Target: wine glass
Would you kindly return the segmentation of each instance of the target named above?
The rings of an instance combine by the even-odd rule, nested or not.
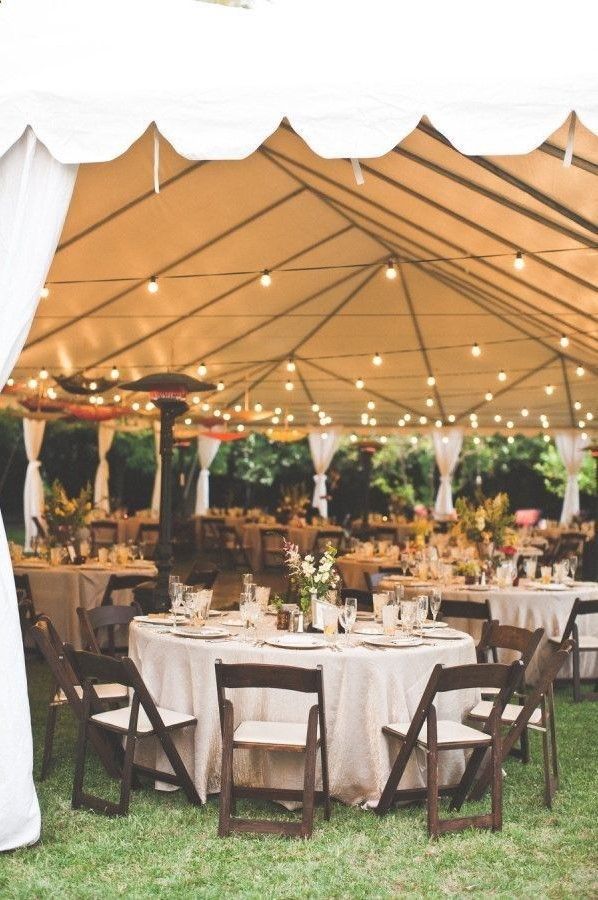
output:
[[[356,620],[357,610],[357,598],[353,597],[347,597],[340,613],[339,620],[345,631],[345,640],[344,642],[347,646],[350,645],[350,636],[351,630]]]
[[[394,589],[394,601],[399,605],[405,598],[405,586],[402,584],[395,584]]]
[[[440,609],[442,598],[442,593],[440,588],[435,587],[431,589],[429,597],[430,610],[435,624],[438,613]]]
[[[572,580],[575,581],[576,572],[578,567],[578,555],[572,554],[568,559],[569,574]]]
[[[172,625],[172,630],[176,632],[177,616],[182,614],[185,607],[185,600],[183,594],[183,586],[179,576],[169,576],[169,594],[171,601],[171,610],[173,618]]]
[[[426,620],[428,612],[428,595],[419,595],[416,599],[416,619],[417,627],[421,635],[423,636],[423,626]]]
[[[417,608],[417,604],[415,600],[403,600],[400,605],[401,621],[402,627],[405,634],[408,637],[412,635],[416,620]]]

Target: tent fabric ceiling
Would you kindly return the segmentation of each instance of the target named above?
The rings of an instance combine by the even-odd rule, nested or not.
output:
[[[598,132],[598,87],[594,65],[598,10],[583,0],[570,0],[565,11],[555,0],[502,0],[499,10],[494,4],[472,4],[467,0],[443,4],[426,0],[410,4],[387,0],[275,0],[252,10],[224,8],[188,0],[8,0],[0,5],[0,155],[30,126],[58,160],[72,163],[106,161],[124,153],[153,122],[181,156],[196,159],[244,158],[260,146],[285,117],[315,153],[327,158],[383,156],[410,134],[424,114],[460,151],[470,154],[516,154],[530,152],[559,127],[573,109],[587,129]]]
[[[159,195],[152,192],[153,134],[151,130],[114,162],[81,166],[69,214],[49,276],[50,296],[42,300],[15,373],[23,380],[44,366],[56,373],[84,370],[92,376],[106,375],[115,363],[127,381],[165,366],[195,374],[198,363],[206,361],[210,381],[224,380],[226,389],[211,397],[212,407],[231,408],[249,387],[251,401],[293,413],[296,426],[317,423],[311,405],[317,402],[336,423],[356,428],[369,400],[377,405],[370,413],[382,428],[394,427],[403,415],[468,424],[471,411],[478,414],[480,427],[496,427],[495,414],[520,426],[539,427],[539,414],[547,414],[551,428],[576,426],[579,418],[595,410],[598,363],[598,307],[595,224],[598,141],[578,124],[573,166],[562,167],[567,124],[532,154],[519,157],[469,158],[461,155],[424,121],[396,148],[381,159],[362,161],[365,184],[357,186],[348,160],[323,160],[285,124],[246,160],[188,162],[162,141]],[[398,260],[396,281],[385,279],[386,260],[392,255]],[[525,269],[517,272],[512,264],[517,250],[525,253]],[[272,272],[272,286],[263,288],[258,273],[267,268]],[[148,278],[157,274],[159,293],[147,293]],[[298,370],[289,376],[285,364],[292,355]],[[483,349],[479,359],[470,354],[474,341]],[[377,351],[384,359],[378,368],[370,362]],[[354,388],[358,376],[365,380],[365,390]],[[569,347],[559,345],[562,334],[569,336]],[[290,377],[295,390],[284,390]]]

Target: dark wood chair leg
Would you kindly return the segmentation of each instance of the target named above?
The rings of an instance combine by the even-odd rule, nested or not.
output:
[[[317,707],[312,707],[308,720],[304,768],[304,790],[301,833],[303,837],[311,837],[313,830],[315,799],[315,782],[317,751],[317,735],[318,713]]]
[[[576,643],[573,648],[572,653],[573,679],[573,696],[574,702],[581,702],[580,671],[580,654],[578,644]]]
[[[229,836],[231,832],[230,822],[231,816],[231,807],[233,784],[233,736],[234,732],[233,717],[233,709],[231,704],[227,703],[223,711],[222,739],[221,781],[219,803],[219,817],[218,836],[223,837]]]
[[[324,816],[327,821],[331,819],[331,805],[329,779],[328,754],[326,741],[322,737],[320,748],[322,776],[322,786],[324,797]]]
[[[427,819],[428,833],[431,838],[437,838],[439,833],[438,826],[439,822],[438,807],[439,803],[438,790],[438,751],[435,745],[433,748],[429,747],[427,755]]]
[[[559,773],[556,730],[554,703],[554,692],[552,683],[547,691],[546,700],[546,712],[548,719],[548,726],[550,734],[552,768],[555,790],[559,788]]]
[[[51,763],[54,736],[58,709],[56,705],[51,701],[47,712],[46,727],[44,741],[44,748],[40,776],[40,780],[45,780],[49,771]]]
[[[119,815],[127,817],[129,810],[130,794],[131,788],[134,758],[137,740],[134,733],[129,733],[126,739],[126,743],[122,775],[119,808]]]
[[[524,729],[521,735],[520,742],[520,754],[521,762],[525,764],[529,763],[530,759],[530,755],[529,736],[527,729]]]
[[[492,779],[492,800],[491,804],[492,814],[492,831],[498,831],[502,829],[502,761],[501,744],[500,725],[497,723],[494,730],[491,751]]]
[[[80,719],[76,752],[76,759],[73,784],[72,803],[72,808],[75,809],[81,808],[82,804],[84,774],[88,735],[89,700],[85,696],[83,704],[83,713]]]
[[[202,805],[201,800],[194,784],[184,764],[169,732],[165,730],[160,736],[162,746],[170,764],[172,767],[178,779],[179,784],[192,804],[198,806]]]

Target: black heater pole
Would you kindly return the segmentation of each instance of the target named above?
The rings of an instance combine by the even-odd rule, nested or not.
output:
[[[161,486],[159,520],[159,537],[155,552],[155,562],[158,572],[156,590],[157,607],[164,610],[168,608],[170,603],[169,592],[169,577],[172,571],[173,563],[172,538],[172,498],[174,426],[176,418],[189,409],[187,403],[181,400],[160,398],[154,401],[161,414],[160,450],[161,462]]]
[[[379,448],[378,442],[373,441],[364,441],[359,446],[364,478],[363,493],[362,527],[366,529],[369,523],[370,505],[370,496],[371,480],[372,462],[373,456]]]

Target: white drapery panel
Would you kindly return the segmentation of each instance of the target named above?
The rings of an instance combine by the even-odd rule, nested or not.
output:
[[[312,506],[318,509],[321,518],[328,518],[327,485],[326,473],[340,442],[340,431],[333,429],[324,431],[313,431],[309,433],[308,438],[311,456],[315,471],[314,480],[314,489],[312,501]]]
[[[44,500],[44,492],[43,483],[40,472],[41,463],[39,459],[45,428],[45,421],[23,418],[24,445],[28,462],[24,484],[23,499],[23,505],[25,528],[25,549],[30,550],[38,530],[33,521],[33,516],[40,520],[43,516]]]
[[[60,234],[76,177],[76,167],[58,164],[28,130],[0,160],[0,386],[4,385],[25,341]],[[13,576],[3,524],[0,522],[0,678],[2,685],[0,697],[0,852],[36,841],[40,832],[40,813],[32,778],[32,740],[23,655]]]
[[[458,462],[463,440],[463,430],[459,428],[452,428],[448,429],[437,429],[432,432],[433,443],[436,462],[440,475],[440,483],[438,493],[435,501],[434,514],[435,518],[443,518],[453,515],[454,509],[452,495],[452,477]]]
[[[160,423],[155,421],[153,425],[154,431],[154,446],[156,466],[151,503],[151,511],[154,516],[158,516],[160,507],[161,489],[161,484],[162,462],[160,454]]]
[[[115,430],[113,425],[105,423],[100,423],[98,427],[98,449],[99,463],[96,472],[94,484],[94,503],[95,507],[101,509],[108,514],[110,513],[109,482],[109,464],[107,460],[107,455],[111,447],[115,434]]]
[[[210,507],[209,492],[209,469],[218,451],[221,441],[215,438],[202,435],[197,437],[197,449],[200,468],[197,484],[195,511],[195,515],[204,515]]]
[[[557,432],[555,436],[555,444],[565,468],[567,475],[567,479],[560,520],[561,524],[568,525],[575,516],[579,515],[580,509],[579,486],[579,473],[583,460],[583,442],[580,432],[573,430]]]

